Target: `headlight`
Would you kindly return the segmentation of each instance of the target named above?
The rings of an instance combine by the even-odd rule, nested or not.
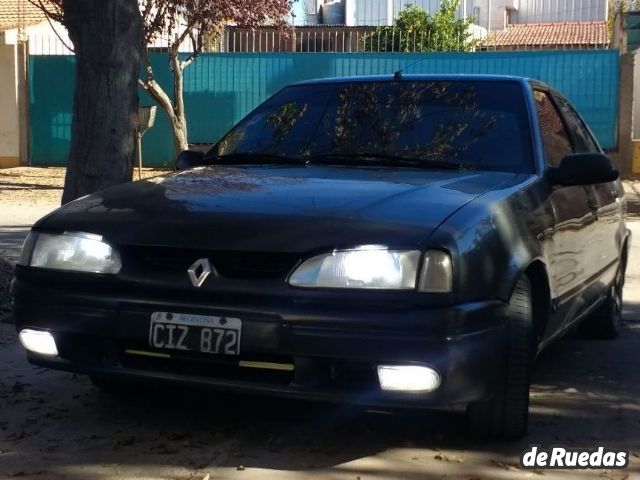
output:
[[[363,246],[350,250],[340,250],[310,258],[298,267],[290,277],[289,282],[292,286],[307,287],[344,288],[385,289],[415,289],[420,252],[407,250],[390,250],[382,246]]]
[[[429,293],[448,293],[452,291],[452,267],[451,258],[448,253],[437,250],[428,250],[424,255],[421,269],[419,269],[421,252],[413,250],[390,250],[386,247],[371,245],[348,250],[339,250],[314,257],[304,262],[294,271],[289,280],[291,286],[307,287],[374,289],[401,289],[406,290],[417,289]]]
[[[77,232],[66,232],[62,234],[51,234],[31,232],[25,241],[19,263],[26,266],[37,267],[61,270],[110,274],[117,274],[122,266],[119,253],[103,240],[101,236],[92,234]]]

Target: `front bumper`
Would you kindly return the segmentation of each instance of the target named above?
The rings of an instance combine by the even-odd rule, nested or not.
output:
[[[367,308],[361,305],[315,303],[275,305],[271,302],[216,301],[215,305],[163,299],[152,295],[76,292],[15,280],[13,284],[15,322],[18,331],[28,328],[52,332],[58,345],[59,357],[50,357],[27,352],[28,360],[35,365],[93,375],[111,375],[155,382],[164,381],[242,392],[381,406],[435,407],[466,403],[491,396],[505,369],[505,347],[506,303],[495,300],[441,307],[412,306],[404,304]],[[148,346],[150,318],[153,311],[164,311],[236,317],[242,319],[242,345],[240,358],[166,351],[172,358],[161,358],[129,352],[161,353]],[[378,364],[419,364],[435,368],[441,376],[441,386],[431,393],[391,393],[380,390],[376,373]],[[294,365],[293,371],[241,367],[238,360]]]

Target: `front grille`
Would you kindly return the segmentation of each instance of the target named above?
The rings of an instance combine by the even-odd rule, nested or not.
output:
[[[144,266],[165,271],[178,271],[182,273],[199,258],[207,258],[215,269],[222,277],[240,279],[283,278],[292,270],[299,260],[299,255],[295,254],[279,252],[254,252],[187,249],[168,247],[136,246],[129,246],[122,249],[128,260],[144,264]]]

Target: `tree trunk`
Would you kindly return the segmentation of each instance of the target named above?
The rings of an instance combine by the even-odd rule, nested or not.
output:
[[[71,135],[71,144],[62,200],[63,204],[79,197],[107,187],[131,180],[135,151],[135,133],[137,125],[138,95],[137,89],[143,38],[143,26],[137,0],[63,0],[64,22],[74,46],[76,62],[74,102]]]
[[[173,134],[174,152],[176,158],[179,153],[183,151],[188,149],[187,130],[186,120],[184,110],[180,115],[174,114],[170,117],[172,130]]]
[[[185,113],[183,92],[184,90],[184,73],[183,68],[180,62],[179,55],[178,46],[174,46],[174,48],[169,52],[171,67],[173,71],[174,83],[174,117],[172,121],[174,140],[174,152],[176,156],[182,151],[188,149],[188,140],[186,118]]]

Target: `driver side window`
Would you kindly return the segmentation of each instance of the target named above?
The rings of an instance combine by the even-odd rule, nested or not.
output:
[[[554,95],[554,98],[563,114],[575,142],[575,153],[599,152],[599,149],[593,138],[575,110],[569,103],[568,101],[558,95]]]
[[[535,90],[534,93],[541,132],[548,164],[555,167],[559,165],[561,160],[567,155],[573,153],[572,146],[564,124],[550,97],[546,92]]]

